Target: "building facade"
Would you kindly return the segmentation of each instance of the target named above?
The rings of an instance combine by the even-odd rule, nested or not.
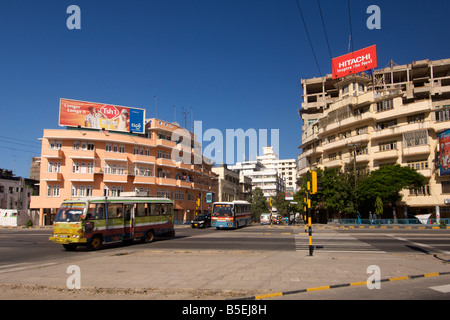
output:
[[[42,140],[40,171],[40,195],[32,197],[30,207],[40,211],[40,225],[50,224],[63,200],[71,197],[94,196],[118,196],[122,192],[140,191],[145,192],[151,196],[166,197],[174,200],[175,222],[180,223],[189,221],[199,212],[208,210],[205,198],[207,192],[216,192],[213,187],[213,180],[217,177],[211,170],[212,165],[201,156],[201,146],[195,139],[194,135],[181,127],[176,123],[171,123],[158,119],[147,119],[145,134],[122,133],[99,130],[70,128],[64,129],[45,129]],[[200,208],[196,208],[196,198],[201,200]]]
[[[228,169],[227,165],[223,164],[217,167],[213,167],[212,170],[217,176],[217,180],[214,181],[217,185],[217,194],[214,200],[220,202],[227,202],[237,200],[250,200],[252,193],[252,181],[249,177],[242,175],[235,171]]]
[[[296,192],[297,161],[294,159],[286,159],[288,160],[279,159],[272,146],[263,147],[263,155],[257,157],[257,161],[249,161],[239,162],[232,166],[228,166],[229,169],[236,170],[242,175],[252,179],[253,188],[259,188],[263,190],[265,197],[274,197],[279,192],[284,192],[287,188],[291,188]]]
[[[395,65],[379,70],[375,70],[371,76],[355,75],[333,80],[331,74],[325,77],[302,80],[303,98],[302,108],[299,112],[303,122],[301,153],[298,158],[298,176],[304,176],[308,170],[318,168],[338,168],[342,170],[347,165],[360,172],[367,173],[384,165],[397,164],[413,168],[424,175],[427,180],[426,186],[420,191],[403,190],[403,201],[397,209],[397,214],[403,212],[403,218],[417,214],[431,213],[441,217],[450,217],[449,206],[445,206],[445,199],[450,198],[450,176],[440,176],[438,163],[439,151],[438,134],[450,127],[450,59],[434,61],[416,61],[406,65]]]

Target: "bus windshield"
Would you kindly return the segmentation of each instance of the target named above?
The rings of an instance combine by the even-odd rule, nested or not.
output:
[[[54,222],[77,222],[81,221],[81,218],[85,204],[83,203],[64,203],[60,209],[59,210],[57,214]]]
[[[232,207],[234,207],[230,204],[215,204],[213,210],[213,216],[232,216]]]

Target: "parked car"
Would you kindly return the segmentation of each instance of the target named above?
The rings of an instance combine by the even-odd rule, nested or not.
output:
[[[191,227],[194,228],[198,227],[199,228],[207,228],[211,226],[211,215],[209,214],[199,214],[195,219],[191,221]]]

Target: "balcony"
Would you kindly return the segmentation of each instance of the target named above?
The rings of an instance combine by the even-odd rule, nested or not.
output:
[[[42,157],[47,158],[55,159],[59,159],[63,158],[64,155],[62,150],[60,149],[44,149],[46,150],[42,150]]]
[[[370,135],[368,134],[359,134],[361,135],[357,135],[341,139],[339,139],[329,143],[324,142],[322,147],[324,151],[328,151],[334,149],[342,148],[347,147],[348,144],[355,144],[359,143],[364,144],[364,142],[366,142],[370,141]]]
[[[191,164],[187,164],[180,161],[181,162],[176,162],[175,164],[176,168],[184,170],[189,171],[193,170]]]
[[[154,156],[150,156],[138,154],[134,154],[136,155],[132,155],[131,158],[132,163],[150,164],[155,164],[156,160]]]
[[[417,172],[423,174],[421,175],[425,176],[425,178],[431,178],[432,174],[432,169],[423,169],[421,170],[417,170]]]
[[[158,185],[169,186],[177,186],[177,182],[178,180],[170,178],[164,178],[158,177],[157,179],[156,177],[156,182]]]
[[[155,177],[147,176],[134,176],[133,180],[133,184],[155,184],[156,180],[156,178]]]
[[[156,146],[164,146],[170,148],[172,148],[176,146],[176,142],[174,141],[163,139],[157,139],[156,142]]]
[[[393,149],[393,150],[382,151],[378,151],[374,153],[374,160],[393,159],[399,158],[398,157],[398,153],[399,153],[397,149]]]
[[[60,173],[52,173],[46,172],[48,173],[41,173],[40,176],[40,180],[43,181],[62,181],[62,174]]]
[[[156,164],[159,166],[174,167],[176,167],[176,162],[171,159],[159,158],[156,160]]]
[[[190,181],[182,180],[177,180],[176,183],[177,186],[180,187],[187,188],[191,188],[191,186],[192,186]]]
[[[128,181],[128,175],[124,174],[114,174],[104,173],[103,180],[103,182],[122,183],[127,183]]]
[[[403,150],[403,155],[406,156],[411,156],[421,154],[429,154],[430,152],[430,147],[427,143],[427,145],[423,145],[408,147],[404,147]]]
[[[96,159],[96,152],[93,150],[72,150],[69,154],[69,158],[74,159],[85,159],[92,160]]]
[[[342,167],[343,163],[343,160],[341,159],[334,159],[336,160],[324,161],[324,167],[329,168]]]
[[[109,152],[105,152],[104,156],[104,160],[106,161],[110,161],[127,162],[128,160],[127,153]]]
[[[375,131],[371,134],[373,139],[381,138],[385,138],[391,136],[399,135],[404,133],[409,132],[426,129],[430,129],[430,124],[429,120],[424,122],[415,123],[403,125],[398,125],[393,127]]]
[[[66,174],[67,181],[68,180],[74,182],[93,182],[95,179],[93,171],[92,173],[70,173]]]

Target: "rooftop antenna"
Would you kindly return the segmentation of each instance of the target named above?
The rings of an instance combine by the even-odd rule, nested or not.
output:
[[[351,33],[349,36],[348,52],[349,54],[351,51]]]
[[[191,132],[195,131],[194,130],[193,125],[193,110],[191,105],[190,107],[190,111],[191,127]]]
[[[176,122],[176,105],[172,106],[174,107],[174,122]]]
[[[155,118],[157,118],[157,96],[154,96],[155,104]]]

